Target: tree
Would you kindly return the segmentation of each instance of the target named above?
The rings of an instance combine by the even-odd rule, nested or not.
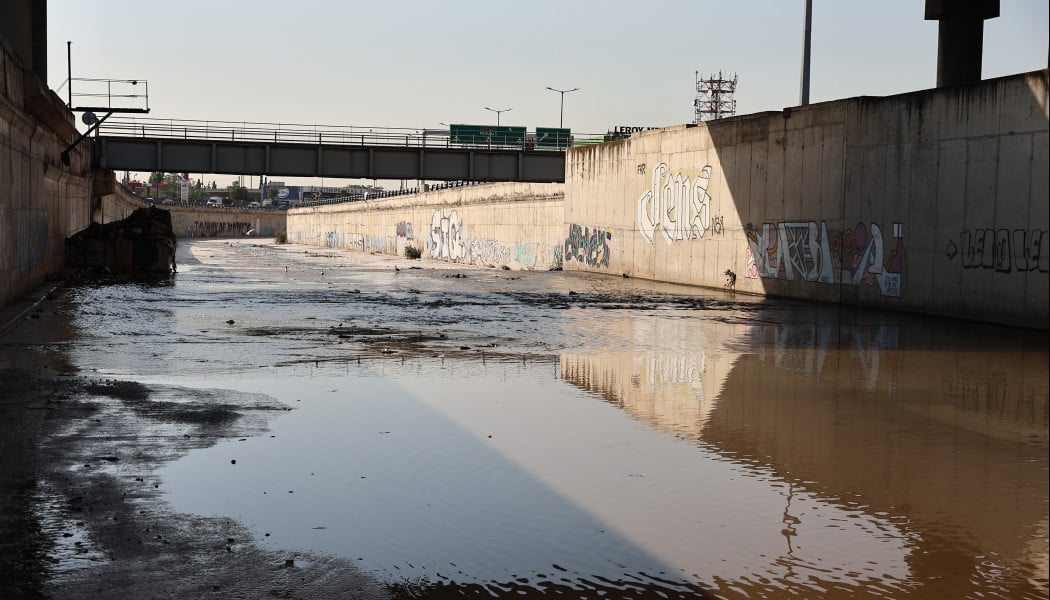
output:
[[[236,182],[233,182],[228,188],[229,194],[229,198],[232,204],[236,206],[242,206],[247,198],[247,189]]]
[[[190,192],[190,201],[193,203],[198,203],[203,202],[205,197],[205,193],[204,188],[202,183],[199,179],[198,181],[191,185]]]
[[[165,173],[158,171],[151,173],[149,178],[148,183],[153,184],[158,184],[163,182],[165,177]]]

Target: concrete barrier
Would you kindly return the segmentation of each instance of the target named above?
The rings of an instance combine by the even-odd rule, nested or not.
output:
[[[625,141],[570,150],[566,165],[565,268],[609,273],[721,288],[728,270],[737,274],[736,289],[746,292],[908,310],[1041,328],[1048,328],[1048,163],[1047,70],[954,87],[881,98],[858,98],[640,133]]]
[[[565,183],[536,188],[505,185],[474,186],[383,201],[291,211],[289,218],[289,240],[319,246],[401,254],[405,245],[415,245],[436,259],[524,268],[551,266],[720,288],[732,271],[737,291],[864,306],[897,309],[1045,329],[1050,325],[1048,286],[1048,74],[1045,70],[962,86],[877,98],[862,97],[639,133],[626,140],[569,150]]]
[[[564,203],[561,184],[500,183],[435,190],[409,196],[298,209],[289,212],[288,241],[324,247],[400,255],[410,246],[419,250],[423,256],[438,260],[503,268],[548,270],[561,268],[562,226]]]
[[[160,207],[171,212],[173,229],[177,238],[224,237],[242,237],[246,235],[272,237],[278,232],[286,229],[287,218],[284,211],[253,210],[236,208],[210,208],[174,205]],[[96,211],[94,218],[97,222],[105,223],[125,218],[137,208],[148,206],[143,200],[127,191],[122,186],[116,186],[114,193],[103,196],[100,210]]]

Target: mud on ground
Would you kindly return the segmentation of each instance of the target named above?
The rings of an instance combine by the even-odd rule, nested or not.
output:
[[[215,393],[74,374],[61,350],[72,338],[66,318],[70,309],[60,290],[19,316],[7,337],[0,339],[0,502],[0,595],[4,598],[308,598],[331,597],[380,598],[389,595],[383,586],[358,572],[351,560],[263,550],[255,545],[246,528],[233,520],[172,513],[161,498],[163,485],[153,474],[158,465],[221,440],[262,434],[274,413],[290,409],[264,396],[224,393],[220,402]]]

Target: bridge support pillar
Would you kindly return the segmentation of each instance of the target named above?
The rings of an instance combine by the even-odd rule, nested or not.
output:
[[[998,17],[1000,12],[1000,0],[926,0],[925,9],[925,20],[938,20],[937,88],[980,82],[983,51],[983,30],[984,20]]]

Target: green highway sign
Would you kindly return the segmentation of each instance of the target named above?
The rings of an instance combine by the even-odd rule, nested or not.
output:
[[[494,146],[508,146],[523,147],[525,138],[526,128],[513,126],[492,126],[457,124],[450,124],[450,143],[456,144]]]
[[[569,146],[571,137],[571,130],[567,128],[546,128],[536,127],[536,149],[551,149],[564,150]]]

